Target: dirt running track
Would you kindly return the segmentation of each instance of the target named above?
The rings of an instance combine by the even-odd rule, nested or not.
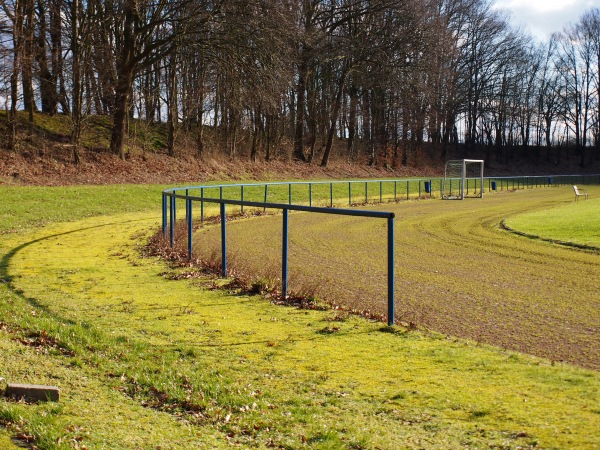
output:
[[[450,336],[466,338],[585,367],[600,370],[600,254],[573,249],[511,234],[500,227],[503,219],[519,213],[560,206],[573,201],[571,186],[489,194],[485,198],[460,201],[425,200],[384,205],[376,208],[396,212],[396,321],[414,323]],[[382,314],[386,312],[386,271],[385,222],[348,217],[298,213],[290,215],[290,286],[292,290],[313,292],[318,296],[338,304]],[[228,243],[232,261],[239,270],[263,277],[277,276],[280,265],[281,217],[272,216],[235,222],[228,225]],[[219,228],[213,227],[197,233],[194,245],[197,253],[206,256],[218,251]]]

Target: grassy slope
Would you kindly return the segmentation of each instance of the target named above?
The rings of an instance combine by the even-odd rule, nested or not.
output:
[[[4,200],[0,214],[0,234],[19,232],[26,232],[33,227],[37,227],[56,222],[64,222],[92,216],[121,213],[128,211],[136,211],[156,209],[157,199],[160,203],[160,192],[167,186],[145,185],[121,185],[108,188],[100,186],[54,187],[53,188],[28,186],[18,187],[0,187],[0,194]]]
[[[545,448],[594,448],[598,444],[600,378],[597,373],[461,341],[397,328],[393,333],[380,325],[335,312],[303,311],[273,306],[258,297],[235,296],[190,286],[211,283],[203,280],[167,280],[159,276],[165,270],[162,262],[139,258],[136,246],[144,234],[158,224],[157,211],[145,212],[152,204],[145,188],[132,195],[134,208],[142,212],[90,218],[70,223],[54,223],[46,217],[61,204],[75,218],[89,215],[65,203],[63,191],[48,189],[38,192],[44,201],[21,198],[19,208],[40,213],[28,218],[29,224],[47,223],[42,229],[23,229],[2,237],[0,333],[0,376],[7,379],[60,385],[63,395],[60,405],[26,406],[0,402],[0,419],[13,419],[13,431],[19,426],[25,434],[36,433],[40,447],[137,448],[227,447],[231,442],[244,445],[325,448],[430,448],[539,446]],[[80,200],[99,205],[93,214],[112,212],[109,192],[119,188],[105,187],[90,191]],[[16,229],[10,216],[0,220],[3,231]],[[17,198],[16,189],[0,188],[3,198]]]

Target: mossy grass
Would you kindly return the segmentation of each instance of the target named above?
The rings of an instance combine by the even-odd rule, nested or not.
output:
[[[4,220],[4,230],[18,230],[1,236],[0,293],[0,376],[8,380],[58,385],[61,389],[61,404],[24,405],[0,400],[0,421],[15,435],[32,439],[39,448],[223,448],[231,446],[297,448],[518,448],[593,448],[598,445],[600,375],[596,372],[430,332],[422,332],[398,326],[392,328],[335,310],[323,311],[279,307],[260,297],[211,289],[214,281],[180,269],[176,274],[160,260],[140,257],[140,247],[160,223],[160,187],[153,211],[144,189],[129,197],[132,212],[117,211],[109,202],[122,187],[105,187],[89,192],[87,200],[106,199],[97,211],[79,210],[67,202],[63,208],[72,212],[67,223],[62,215],[48,219],[40,208],[40,217],[30,217],[26,229]],[[47,197],[49,204],[60,205],[59,197]]]

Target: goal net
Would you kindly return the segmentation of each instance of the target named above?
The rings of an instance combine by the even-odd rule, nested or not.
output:
[[[442,182],[442,198],[447,199],[458,199],[462,200],[466,197],[483,197],[483,190],[484,182],[483,178],[484,160],[477,160],[464,159],[462,160],[451,160],[446,162],[444,178]]]

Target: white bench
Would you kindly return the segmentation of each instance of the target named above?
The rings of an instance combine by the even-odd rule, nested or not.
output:
[[[585,190],[581,189],[574,185],[573,184],[573,188],[575,193],[575,200],[577,201],[579,197],[583,196],[587,201],[588,197],[588,193]]]

